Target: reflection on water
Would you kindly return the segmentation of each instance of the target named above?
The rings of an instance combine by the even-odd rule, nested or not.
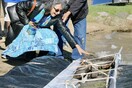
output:
[[[122,59],[123,63],[128,64],[132,64],[132,59],[131,61],[132,57],[132,33],[126,33],[122,32],[122,33],[115,32],[109,33],[103,32],[99,32],[97,33],[90,35],[92,34],[87,35],[87,51],[95,52],[96,54],[100,56],[105,55],[118,53],[121,47],[123,47],[123,49],[121,53],[122,55]]]
[[[121,65],[123,66],[119,66],[118,74],[117,79],[117,81],[116,88],[132,88],[132,65]]]
[[[123,47],[123,49],[121,53],[122,57],[122,64],[124,64],[124,65],[119,67],[118,71],[117,80],[116,88],[132,88],[132,33],[120,33],[116,32],[110,33],[105,33],[102,32],[94,34],[91,35],[87,35],[87,51],[95,52],[97,55],[101,56],[105,55],[118,53],[121,47]],[[87,88],[86,86],[85,88]]]

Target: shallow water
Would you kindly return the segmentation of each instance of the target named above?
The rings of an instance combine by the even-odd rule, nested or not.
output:
[[[132,73],[131,75],[132,71],[132,33],[118,32],[108,32],[110,33],[102,32],[96,32],[98,33],[88,34],[87,37],[87,48],[86,50],[90,52],[94,52],[96,55],[101,56],[112,54],[118,53],[121,47],[123,47],[122,51],[121,52],[122,59],[121,64],[119,67],[117,78],[117,87],[115,88],[132,88]],[[88,88],[88,85],[85,85],[87,86],[82,88]]]
[[[101,32],[97,33],[90,35],[91,34],[87,35],[87,51],[93,52],[97,55],[100,56],[105,55],[118,53],[121,47],[123,47],[122,52],[121,50],[122,59],[122,63],[125,64],[132,64],[132,33],[126,33],[122,32],[122,33],[115,32],[109,33],[108,33]]]

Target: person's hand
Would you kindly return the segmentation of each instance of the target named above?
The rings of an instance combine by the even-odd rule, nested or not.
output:
[[[34,22],[30,21],[28,24],[36,29],[37,28],[34,24]]]
[[[84,50],[77,44],[75,45],[80,55],[85,54],[89,55],[91,53],[89,53]]]
[[[66,11],[68,12],[64,13],[62,19],[64,23],[66,20],[67,20],[71,13],[70,11]]]

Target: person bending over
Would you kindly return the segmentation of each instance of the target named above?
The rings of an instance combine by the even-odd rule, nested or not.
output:
[[[49,29],[50,26],[54,25],[58,25],[58,27],[56,30],[60,29],[59,30],[63,35],[66,39],[72,48],[77,48],[78,51],[80,55],[85,54],[89,54],[81,48],[76,42],[73,37],[67,30],[69,30],[65,25],[62,20],[61,17],[56,16],[59,15],[64,8],[66,4],[65,0],[55,0],[52,2],[45,2],[45,0],[38,1],[36,2],[36,6],[35,8],[29,16],[27,16],[27,14],[32,6],[33,4],[33,0],[29,1],[26,1],[20,2],[16,4],[16,10],[19,17],[21,23],[25,25],[24,26],[21,30],[20,32],[10,45],[8,45],[7,49],[2,53],[2,57],[7,58],[7,57],[11,57],[15,58],[20,56],[26,53],[38,50],[43,51],[49,51],[51,54],[51,52],[55,54],[58,52],[58,38],[56,34],[53,30]],[[32,54],[30,55],[25,55],[27,56],[26,58],[29,56],[34,56]],[[29,57],[30,59],[32,57]]]

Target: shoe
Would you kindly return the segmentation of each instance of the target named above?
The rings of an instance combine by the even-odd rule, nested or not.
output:
[[[6,59],[6,56],[2,55],[1,56],[2,59]]]

